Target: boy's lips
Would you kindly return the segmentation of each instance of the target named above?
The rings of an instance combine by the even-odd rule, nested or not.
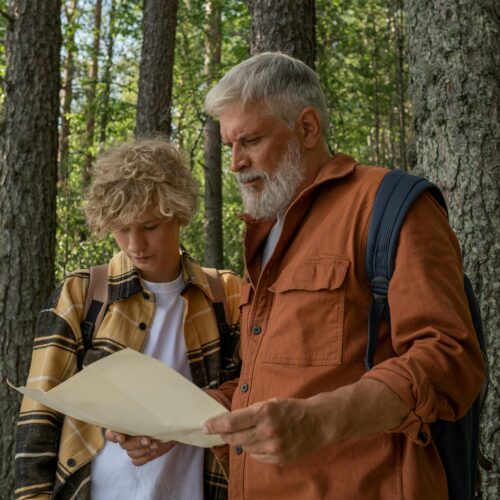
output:
[[[145,262],[152,257],[150,256],[133,256],[132,259],[138,262]]]

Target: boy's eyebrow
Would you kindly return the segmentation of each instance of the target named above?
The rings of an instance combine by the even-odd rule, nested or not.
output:
[[[149,219],[145,221],[136,222],[138,223],[136,224],[143,225],[149,224],[153,223],[161,221],[160,220],[160,218],[155,218],[157,219]]]

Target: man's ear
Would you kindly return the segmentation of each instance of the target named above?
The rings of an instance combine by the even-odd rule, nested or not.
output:
[[[303,109],[298,118],[296,124],[302,137],[303,145],[305,149],[311,149],[315,147],[318,142],[322,140],[321,120],[318,110],[312,107],[307,107]]]

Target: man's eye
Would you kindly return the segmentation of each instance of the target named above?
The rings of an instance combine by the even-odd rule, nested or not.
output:
[[[246,144],[253,145],[257,143],[260,139],[260,137],[253,137],[246,140]]]
[[[149,225],[151,226],[147,225],[149,226],[143,226],[143,229],[146,231],[151,231],[157,228],[159,226],[157,225]]]

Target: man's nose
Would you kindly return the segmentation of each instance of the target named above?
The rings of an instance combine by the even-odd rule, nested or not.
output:
[[[235,173],[246,167],[250,166],[248,156],[242,146],[238,144],[233,144],[232,148],[231,165],[231,171]]]

